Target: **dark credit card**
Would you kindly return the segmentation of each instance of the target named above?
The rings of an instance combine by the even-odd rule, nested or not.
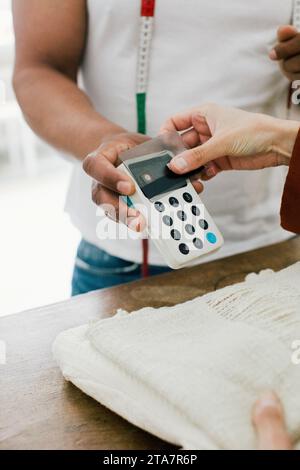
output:
[[[134,178],[145,196],[150,199],[170,191],[179,189],[187,186],[187,178],[193,174],[198,173],[203,167],[187,174],[183,175],[178,175],[172,172],[167,166],[173,157],[170,153],[166,152],[165,154],[160,154],[151,158],[132,163],[128,162],[127,164]]]

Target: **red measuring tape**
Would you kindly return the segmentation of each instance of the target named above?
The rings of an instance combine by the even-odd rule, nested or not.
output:
[[[155,7],[155,0],[141,0],[141,10],[140,14],[141,18],[140,29],[140,40],[138,53],[137,68],[136,100],[137,114],[137,130],[139,133],[146,134],[147,130],[146,113],[146,107],[148,83],[148,76],[150,60],[151,45],[154,21]],[[143,255],[142,268],[142,277],[149,277],[149,265],[148,261],[149,253],[149,244],[148,239],[142,239],[142,246]]]

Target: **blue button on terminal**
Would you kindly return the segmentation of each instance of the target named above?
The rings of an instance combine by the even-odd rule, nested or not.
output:
[[[211,232],[210,232],[206,234],[206,237],[209,243],[214,244],[217,242],[217,238],[215,234]]]

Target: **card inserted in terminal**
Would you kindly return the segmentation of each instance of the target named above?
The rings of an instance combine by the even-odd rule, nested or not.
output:
[[[157,154],[148,155],[144,157],[127,161],[128,168],[145,196],[149,199],[151,199],[161,194],[187,186],[186,177],[174,174],[167,166],[167,165],[174,156],[169,152],[165,151]]]

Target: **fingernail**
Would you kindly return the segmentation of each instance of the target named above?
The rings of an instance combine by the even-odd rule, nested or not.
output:
[[[132,185],[128,182],[124,181],[121,181],[117,183],[117,191],[122,194],[127,195],[131,194],[132,189]]]
[[[279,400],[276,395],[272,392],[265,392],[260,398],[256,404],[255,409],[255,414],[258,415],[260,414],[267,409],[271,408],[274,409],[279,410],[281,409]]]
[[[213,167],[209,167],[211,168],[206,169],[206,174],[208,177],[212,177],[216,175],[216,172],[214,168]]]
[[[270,59],[273,60],[277,60],[277,54],[275,49],[272,49],[269,54]]]
[[[194,187],[198,193],[203,191],[204,188],[203,185],[202,181],[199,179],[192,181]],[[197,185],[196,187],[194,186]]]
[[[172,167],[180,171],[185,170],[187,167],[187,163],[185,159],[181,157],[175,157],[170,163]]]

